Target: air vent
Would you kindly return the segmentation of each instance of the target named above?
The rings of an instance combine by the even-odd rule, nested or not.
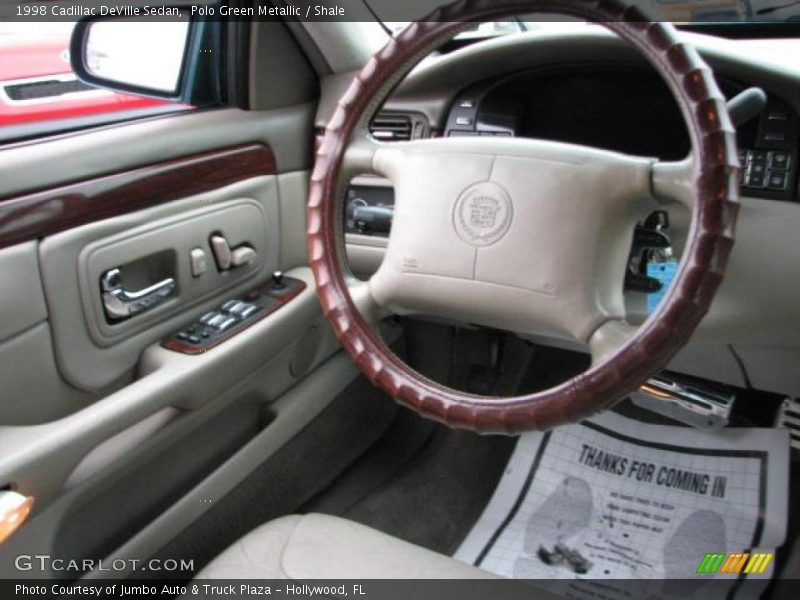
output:
[[[7,85],[5,91],[8,98],[14,101],[22,101],[35,100],[47,98],[53,98],[67,94],[89,91],[95,89],[78,80],[62,80],[55,79],[51,80],[44,80],[28,83]]]
[[[413,124],[411,117],[407,115],[381,113],[376,116],[370,125],[370,131],[375,138],[381,141],[391,142],[412,140]]]

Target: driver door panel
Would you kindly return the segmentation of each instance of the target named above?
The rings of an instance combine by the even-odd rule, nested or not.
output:
[[[119,552],[145,559],[243,479],[256,466],[315,417],[357,374],[340,352],[320,312],[306,258],[304,213],[313,139],[313,104],[271,110],[246,112],[235,109],[200,111],[99,129],[0,150],[4,171],[0,210],[0,279],[6,291],[0,298],[0,484],[35,497],[35,511],[28,523],[0,548],[0,569],[5,577],[24,577],[13,565],[19,553],[51,554],[55,557],[98,560]],[[191,356],[165,349],[161,342],[214,308],[263,284],[276,269],[307,284],[304,290],[284,306],[207,352]],[[116,268],[131,276],[125,284],[135,291],[168,277],[175,280],[173,293],[126,319],[111,320],[103,302],[103,275]],[[233,249],[245,245],[255,251],[254,259],[236,268],[219,269],[210,239],[221,233]],[[191,252],[202,249],[207,265],[203,275],[195,275]],[[166,525],[158,519],[181,505],[180,517]]]

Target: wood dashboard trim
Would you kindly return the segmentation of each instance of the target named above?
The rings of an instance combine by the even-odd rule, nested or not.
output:
[[[208,192],[247,179],[276,173],[276,160],[273,151],[263,144],[250,143],[180,158],[20,196],[0,199],[0,248],[43,237],[81,225],[201,193]]]

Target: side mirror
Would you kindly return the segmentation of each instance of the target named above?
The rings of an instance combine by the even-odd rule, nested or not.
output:
[[[185,100],[188,92],[187,69],[192,25],[188,19],[168,21],[154,19],[150,21],[138,18],[92,18],[78,22],[72,35],[70,51],[72,68],[78,77],[88,84],[121,92],[154,97],[166,100]]]

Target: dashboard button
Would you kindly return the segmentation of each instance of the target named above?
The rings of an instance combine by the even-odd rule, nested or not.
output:
[[[759,173],[750,173],[745,184],[746,187],[755,188],[763,188],[764,184],[764,173],[763,171]]]
[[[781,131],[773,131],[771,132],[766,132],[764,135],[764,140],[772,142],[784,142],[786,139],[786,133]]]
[[[770,156],[769,161],[771,166],[776,169],[788,169],[791,161],[789,152],[778,151],[774,151],[770,152]]]
[[[782,191],[786,190],[787,186],[788,178],[788,173],[785,171],[772,171],[767,180],[767,188],[770,190]]]
[[[786,121],[789,117],[788,113],[781,111],[770,111],[767,115],[767,119],[771,121]]]

